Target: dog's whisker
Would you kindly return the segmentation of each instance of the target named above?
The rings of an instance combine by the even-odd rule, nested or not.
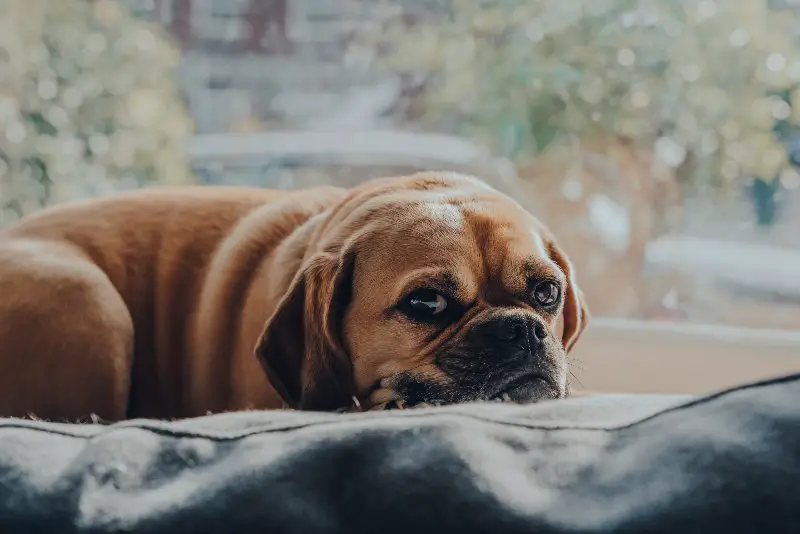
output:
[[[568,359],[567,362],[569,367],[575,367],[580,369],[584,369],[585,364],[586,363],[581,360],[577,359]]]
[[[580,378],[571,371],[570,370],[569,374],[571,378],[572,379],[576,382],[579,387],[583,389],[584,385]]]

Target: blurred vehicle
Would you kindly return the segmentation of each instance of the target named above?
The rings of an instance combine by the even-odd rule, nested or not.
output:
[[[515,177],[514,167],[501,160],[492,158],[488,150],[469,141],[454,136],[386,130],[366,131],[276,131],[252,133],[229,133],[196,135],[189,139],[187,146],[191,167],[203,184],[236,184],[275,188],[294,188],[326,184],[351,186],[373,177],[435,169],[468,173],[478,176],[497,188],[506,190],[513,185]]]

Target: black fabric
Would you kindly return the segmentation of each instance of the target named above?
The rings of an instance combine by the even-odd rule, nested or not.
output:
[[[610,396],[550,402],[531,406],[480,404],[411,411],[343,415],[289,412],[247,412],[169,423],[134,421],[110,426],[49,424],[15,420],[0,421],[0,533],[263,533],[581,533],[800,532],[800,375],[737,388],[699,401],[673,397]]]

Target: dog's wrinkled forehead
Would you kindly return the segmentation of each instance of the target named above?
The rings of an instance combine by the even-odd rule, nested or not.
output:
[[[505,249],[510,246],[523,245],[527,248],[533,248],[541,256],[546,256],[546,248],[539,231],[540,225],[537,220],[512,201],[498,194],[497,196],[485,195],[473,198],[447,198],[426,200],[408,207],[408,221],[418,233],[439,236],[457,234],[464,240],[471,241],[480,246],[482,251],[487,253],[494,249]]]
[[[442,173],[423,173],[404,177],[376,180],[354,189],[351,194],[333,213],[322,228],[320,245],[333,252],[348,244],[355,245],[357,278],[363,277],[362,269],[375,271],[367,278],[403,278],[409,271],[423,269],[457,272],[479,283],[488,280],[519,280],[521,271],[538,271],[528,266],[539,263],[547,269],[550,261],[541,223],[511,198],[473,177],[446,172]]]
[[[409,230],[416,236],[432,232],[443,231],[447,234],[467,230],[473,215],[483,212],[490,222],[498,221],[504,216],[512,215],[519,220],[532,217],[510,198],[474,177],[452,172],[424,172],[408,176],[373,180],[353,189],[351,195],[335,209],[323,227],[323,234],[358,235],[368,238],[370,234],[378,234],[383,238],[395,233],[402,233],[407,239]]]
[[[460,274],[475,283],[490,279],[522,283],[522,273],[539,270],[530,263],[551,264],[538,221],[510,199],[489,189],[470,194],[434,191],[387,200],[384,209],[377,212],[392,215],[381,217],[375,221],[362,257],[371,267],[380,268],[384,276],[388,271],[397,274],[422,269],[448,271]]]

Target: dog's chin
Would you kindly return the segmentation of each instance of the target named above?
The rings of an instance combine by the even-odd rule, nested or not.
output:
[[[562,398],[566,396],[565,391],[557,386],[551,381],[542,376],[534,375],[517,380],[512,382],[503,389],[500,395],[503,401],[521,404],[533,403],[545,400],[550,400]]]

